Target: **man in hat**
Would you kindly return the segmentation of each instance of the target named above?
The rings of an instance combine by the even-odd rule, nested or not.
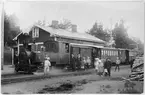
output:
[[[112,64],[110,58],[107,58],[105,63],[104,64],[104,69],[107,70],[109,77],[111,76],[111,68]]]
[[[50,59],[47,55],[46,58],[44,62],[44,75],[46,75],[49,71],[50,68],[49,67],[51,66]]]

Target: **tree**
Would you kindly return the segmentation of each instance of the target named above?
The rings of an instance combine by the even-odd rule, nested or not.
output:
[[[125,24],[125,22],[122,18],[120,21],[120,22],[115,24],[115,28],[113,29],[113,33],[115,41],[115,45],[116,43],[115,47],[118,48],[128,48],[128,49],[132,47],[131,44],[132,44],[136,43],[129,37],[127,32],[128,28],[126,28],[124,24]]]
[[[71,29],[72,24],[70,20],[66,19],[63,19],[61,22],[56,25],[52,25],[52,24],[48,26],[58,29],[63,29],[67,30]]]
[[[46,26],[46,21],[44,19],[43,21],[39,20],[33,24],[36,24],[42,26]]]
[[[20,27],[18,25],[18,20],[14,14],[9,16],[5,13],[4,14],[4,45],[8,44],[6,45],[11,46],[15,44],[15,41],[14,43],[13,39],[20,31]]]
[[[99,23],[95,22],[93,26],[90,30],[87,31],[87,33],[92,35],[100,39],[108,42],[110,39],[110,34],[108,29],[103,29],[103,25]]]
[[[61,22],[56,25],[51,25],[53,24],[46,25],[49,24],[45,22],[47,21],[43,20],[44,21],[39,20],[34,24],[37,24],[41,26],[45,26],[52,27],[56,29],[63,29],[67,30],[71,29],[72,24],[70,20],[66,19],[63,19]]]

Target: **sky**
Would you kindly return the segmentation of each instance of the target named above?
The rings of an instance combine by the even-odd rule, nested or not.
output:
[[[91,28],[96,21],[101,22],[104,26],[104,28],[110,28],[121,19],[123,19],[127,22],[125,24],[128,28],[129,26],[128,32],[129,36],[137,37],[141,39],[142,42],[144,42],[144,3],[142,2],[119,2],[115,1],[111,2],[107,2],[103,1],[104,2],[92,1],[45,1],[41,2],[31,1],[12,2],[8,1],[10,2],[5,2],[5,10],[7,14],[14,14],[17,16],[21,29],[23,29],[27,28],[33,24],[35,22],[39,20],[45,20],[51,24],[52,20],[56,20],[60,21],[63,19],[67,19],[71,21],[72,23],[77,25],[77,28],[78,32],[84,32]]]

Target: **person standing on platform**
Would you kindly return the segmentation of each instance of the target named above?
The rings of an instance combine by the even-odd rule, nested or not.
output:
[[[111,66],[112,64],[110,59],[108,58],[107,58],[105,63],[104,64],[104,70],[107,70],[107,72],[110,78],[111,74]]]
[[[96,74],[98,74],[99,66],[99,62],[100,62],[99,58],[95,58],[95,62],[94,63]]]
[[[74,72],[76,69],[76,59],[74,55],[75,54],[72,54],[71,59],[71,67]]]
[[[104,66],[103,68],[104,65],[102,60],[99,60],[98,72],[99,76],[102,76],[104,71]]]
[[[86,70],[86,58],[84,56],[82,60],[81,68]]]
[[[120,62],[119,57],[117,57],[115,70],[115,72],[117,68],[119,73],[120,68],[119,67],[121,60]]]
[[[87,61],[86,59],[87,65],[86,63],[87,67],[88,68],[89,68],[91,64],[91,60],[90,57],[87,57]]]
[[[51,63],[50,64],[50,59],[47,55],[46,58],[44,62],[44,75],[47,75],[50,69]]]
[[[79,69],[80,71],[81,67],[81,62],[82,60],[80,54],[78,54],[77,59],[77,69]]]

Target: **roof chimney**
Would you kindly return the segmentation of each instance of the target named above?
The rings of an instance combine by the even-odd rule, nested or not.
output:
[[[58,26],[58,21],[56,20],[52,20],[52,26],[55,28],[59,27]]]
[[[77,32],[77,25],[72,25],[71,28],[72,28],[72,32]]]

